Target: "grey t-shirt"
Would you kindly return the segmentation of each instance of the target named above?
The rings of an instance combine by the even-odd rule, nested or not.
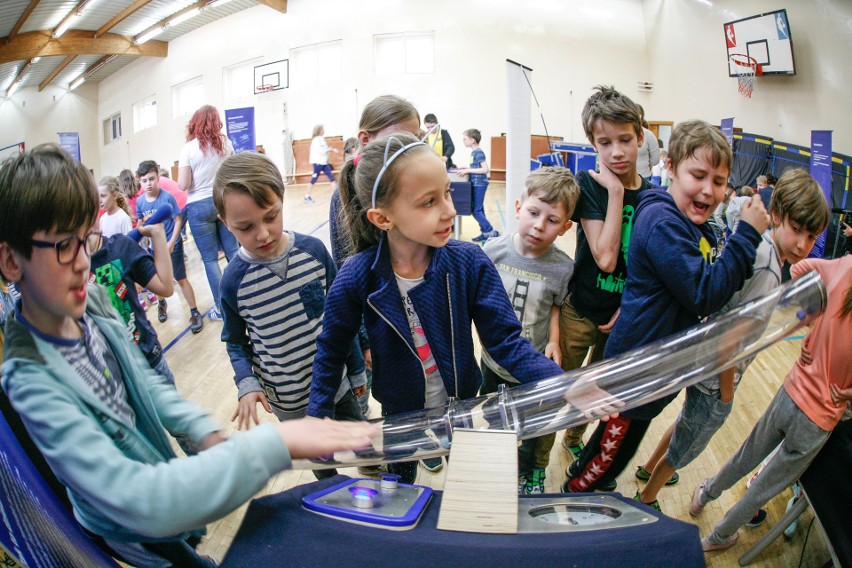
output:
[[[716,315],[720,315],[729,311],[735,307],[763,296],[781,284],[782,278],[781,272],[782,268],[779,253],[769,233],[765,232],[762,236],[761,242],[756,250],[756,258],[753,266],[754,270],[752,277],[747,280],[742,287]],[[696,384],[696,388],[706,394],[713,394],[719,390],[719,377],[716,376]],[[734,385],[738,385],[746,369],[754,358],[750,358],[739,363],[735,370]]]
[[[518,253],[513,240],[515,235],[504,235],[487,241],[483,250],[495,264],[513,307],[522,327],[522,335],[530,341],[536,350],[543,352],[548,342],[551,306],[562,306],[568,292],[568,285],[573,274],[574,262],[568,255],[555,246],[538,258],[525,257]],[[488,367],[506,380],[520,382],[515,379],[483,350],[483,359]]]

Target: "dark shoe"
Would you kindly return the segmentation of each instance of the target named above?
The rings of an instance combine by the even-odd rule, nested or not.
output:
[[[614,480],[604,483],[599,483],[595,489],[596,491],[603,492],[614,492],[617,487],[617,481],[613,479]]]
[[[763,509],[759,509],[752,519],[746,523],[746,526],[753,528],[761,525],[765,520],[767,516],[767,512]]]
[[[160,322],[164,322],[168,319],[167,310],[167,303],[165,299],[161,299],[158,304],[158,319]]]
[[[493,230],[489,233],[487,238],[494,238],[500,236],[500,232],[496,230]]]
[[[443,467],[443,459],[439,457],[437,458],[428,458],[420,460],[421,465],[428,471],[433,473],[440,471]]]
[[[482,242],[486,241],[489,237],[491,233],[481,233],[481,234],[471,239],[474,242]]]
[[[568,445],[563,438],[562,444],[563,448],[573,456],[576,461],[580,456],[585,446],[582,441],[574,445]]]
[[[383,474],[388,472],[387,466],[382,464],[377,464],[379,465],[361,466],[356,469],[360,475],[369,476],[380,476]]]
[[[635,475],[637,479],[647,482],[651,476],[651,472],[648,472],[644,467],[640,465],[638,467]],[[676,484],[679,480],[679,474],[675,471],[672,476],[666,481],[665,485],[670,486]]]
[[[199,312],[191,313],[190,322],[190,328],[192,333],[195,334],[199,333],[203,327],[203,316]]]
[[[638,490],[632,499],[643,504],[657,511],[662,513],[658,500],[655,499],[652,503],[643,503],[641,500],[641,494]]]

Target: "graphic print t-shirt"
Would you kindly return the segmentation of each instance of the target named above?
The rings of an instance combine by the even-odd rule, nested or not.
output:
[[[616,266],[612,273],[603,272],[596,263],[582,225],[578,225],[575,272],[571,285],[571,302],[579,314],[598,325],[606,324],[619,308],[627,277],[628,253],[636,209],[641,192],[651,187],[648,181],[643,179],[640,189],[624,191],[622,210],[621,247]],[[579,223],[583,219],[605,221],[608,203],[608,190],[592,179],[587,171],[581,171],[576,176],[581,192],[572,220]]]
[[[117,234],[104,241],[101,249],[91,255],[91,272],[89,282],[103,285],[108,290],[111,302],[127,325],[128,334],[139,347],[152,367],[160,362],[162,351],[155,331],[138,300],[134,283],[147,284],[156,273],[153,257],[126,235]]]
[[[407,279],[395,274],[416,351],[423,367],[425,378],[425,408],[432,408],[443,406],[449,399],[441,377],[440,371],[432,353],[431,347],[426,337],[418,315],[407,292],[423,281],[423,277],[416,279]]]

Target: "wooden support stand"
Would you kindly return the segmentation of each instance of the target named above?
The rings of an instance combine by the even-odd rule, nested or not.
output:
[[[453,433],[452,447],[448,464],[437,528],[443,530],[480,533],[515,534],[518,528],[518,491],[517,436],[515,432],[455,429]]]

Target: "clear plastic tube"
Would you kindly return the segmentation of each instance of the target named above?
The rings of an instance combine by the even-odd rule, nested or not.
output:
[[[738,307],[717,318],[673,336],[604,361],[545,380],[521,385],[492,394],[462,401],[453,401],[443,407],[396,415],[372,421],[382,426],[382,432],[373,439],[373,447],[353,452],[339,452],[327,460],[297,460],[292,466],[297,469],[319,469],[414,460],[447,454],[452,443],[453,430],[457,428],[515,431],[520,439],[535,437],[588,422],[594,417],[608,414],[615,405],[622,411],[642,405],[678,391],[690,385],[719,374],[722,370],[754,356],[758,352],[807,325],[826,308],[826,291],[817,273],[812,272],[779,287],[763,297]]]

